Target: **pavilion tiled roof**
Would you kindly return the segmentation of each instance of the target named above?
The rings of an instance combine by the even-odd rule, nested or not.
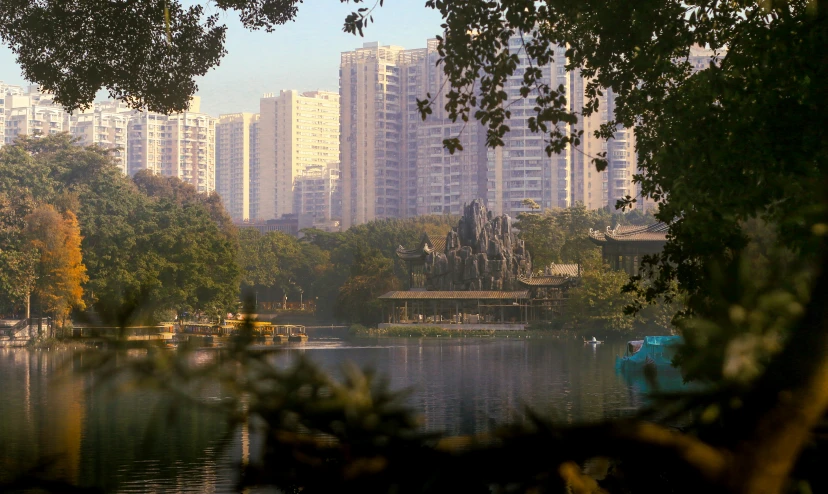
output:
[[[551,263],[544,271],[544,276],[565,276],[576,277],[580,276],[580,269],[578,264],[561,264]]]
[[[640,242],[666,242],[669,226],[664,223],[661,222],[644,226],[618,226],[614,229],[607,228],[605,232],[590,229],[589,234],[590,239],[594,242],[600,244],[607,242]]]
[[[431,243],[433,251],[444,253],[446,244],[446,238],[444,237],[433,238],[430,236],[428,236],[428,241]]]
[[[573,282],[573,278],[566,276],[554,276],[540,275],[542,276],[524,277],[519,277],[518,281],[526,286],[539,287],[561,287]]]
[[[397,256],[404,260],[418,260],[423,259],[432,252],[445,252],[445,247],[446,243],[445,238],[439,238],[433,239],[428,234],[424,234],[418,246],[412,249],[407,249],[402,246],[399,246],[396,251]]]
[[[529,299],[528,291],[522,291],[390,291],[377,298],[384,300],[477,300],[502,300]]]

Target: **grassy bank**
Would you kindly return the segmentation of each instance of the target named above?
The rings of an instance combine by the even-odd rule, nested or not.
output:
[[[622,332],[611,330],[602,330],[591,328],[562,328],[533,324],[523,331],[445,329],[437,326],[393,326],[385,328],[369,328],[355,323],[349,329],[349,335],[356,337],[395,337],[416,338],[433,337],[456,338],[470,337],[491,338],[550,339],[573,339],[577,340],[588,339],[594,336],[602,341],[624,342],[633,339],[643,339],[643,334]]]

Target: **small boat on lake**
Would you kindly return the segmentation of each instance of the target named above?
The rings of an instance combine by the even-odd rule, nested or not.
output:
[[[308,335],[307,337],[305,326],[301,325],[274,325],[273,343],[298,342],[304,342],[308,340]]]
[[[599,340],[598,340],[594,337],[590,340],[583,339],[585,344],[593,345],[597,345],[603,343],[603,341]]]
[[[300,325],[298,325],[293,327],[293,329],[289,337],[289,342],[306,342],[308,339],[308,335],[306,334],[305,327]]]
[[[636,340],[628,341],[626,347],[624,356],[616,356],[616,370],[636,368],[642,368],[646,365],[654,365],[660,367],[671,367],[673,358],[678,347],[683,341],[682,336],[648,336],[641,340]]]

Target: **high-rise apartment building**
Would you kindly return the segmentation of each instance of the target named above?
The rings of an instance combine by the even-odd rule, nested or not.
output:
[[[333,163],[327,166],[323,165],[312,165],[307,167],[296,178],[294,182],[294,212],[298,215],[309,215],[317,221],[328,221],[338,217],[338,213],[340,197],[338,191],[340,181],[338,163]]]
[[[221,115],[216,125],[216,190],[222,198],[226,210],[235,221],[246,221],[250,219],[250,170],[251,150],[255,150],[255,141],[251,143],[252,132],[251,125],[258,120],[258,114],[244,113]]]
[[[727,51],[725,50],[717,51],[697,45],[692,45],[689,50],[689,55],[687,59],[691,66],[691,69],[693,73],[709,68],[710,64],[721,59]]]
[[[535,102],[532,94],[526,98],[521,98],[520,89],[525,71],[536,64],[525,55],[520,37],[515,36],[509,40],[509,51],[519,56],[519,64],[513,75],[508,78],[504,89],[508,95],[510,116],[505,123],[511,130],[504,137],[503,148],[488,150],[488,196],[489,208],[497,214],[505,213],[515,216],[520,212],[531,210],[522,202],[530,198],[543,208],[559,207],[568,205],[571,188],[569,153],[547,156],[545,149],[545,139],[543,134],[531,132],[528,128],[528,119],[534,115]],[[553,62],[541,67],[542,75],[541,83],[557,87],[562,84],[568,91],[569,81],[564,70],[565,58],[556,56]],[[570,131],[566,127],[563,132]]]
[[[451,122],[444,109],[448,88],[442,68],[438,64],[437,40],[429,40],[426,48],[408,50],[394,46],[382,46],[378,43],[365,43],[362,48],[342,54],[340,72],[342,143],[341,163],[343,206],[343,227],[383,218],[408,217],[423,214],[461,214],[464,203],[487,196],[485,130],[478,122]],[[433,99],[432,114],[423,122],[417,107],[417,100],[426,98],[429,93]],[[463,148],[452,155],[442,148],[443,138],[459,137]]]
[[[259,139],[260,119],[260,114],[256,114],[249,125],[249,173],[250,179],[248,187],[249,189],[249,218],[252,220],[263,217],[259,213],[258,207],[259,203],[258,194],[259,173],[260,169],[259,160],[260,143]]]
[[[20,135],[38,136],[68,132],[78,139],[78,144],[85,146],[96,144],[112,150],[112,155],[117,166],[125,173],[127,169],[126,153],[127,145],[127,125],[131,111],[124,103],[112,101],[94,103],[92,108],[72,114],[65,112],[62,106],[55,104],[51,95],[41,93],[37,86],[22,87],[0,84],[0,133],[4,138],[0,145],[11,143]]]
[[[127,174],[127,141],[128,125],[132,111],[125,103],[113,101],[94,103],[91,109],[73,114],[69,118],[69,130],[73,136],[78,139],[78,144],[85,146],[95,144],[111,150],[112,156],[116,163],[123,173]]]
[[[405,209],[404,192],[405,187],[401,153],[402,127],[403,122],[401,107],[403,95],[400,64],[400,56],[404,49],[397,46],[381,46],[377,42],[367,44],[356,50],[342,53],[340,69],[341,137],[341,176],[343,192],[342,209],[342,228],[376,219],[400,217]]]
[[[452,122],[444,108],[448,86],[442,66],[438,66],[437,39],[430,39],[425,50],[409,50],[413,53],[424,52],[421,57],[404,59],[403,67],[406,75],[406,110],[403,116],[407,133],[404,144],[409,159],[414,158],[413,166],[409,163],[407,181],[414,190],[409,193],[416,208],[407,216],[429,214],[463,214],[463,205],[479,198],[487,199],[487,156],[485,140],[485,129],[477,120]],[[426,98],[429,93],[433,99],[432,112],[424,122],[417,109],[416,100]],[[443,146],[443,139],[458,137],[463,148],[450,154]]]
[[[6,119],[12,107],[11,102],[14,95],[20,95],[24,93],[24,89],[20,86],[8,85],[1,81],[0,82],[0,148],[6,143]]]
[[[260,119],[258,129],[258,160],[255,177],[257,219],[264,220],[278,218],[286,214],[294,214],[294,197],[295,181],[309,166],[333,164],[339,160],[339,97],[338,93],[323,91],[301,92],[293,90],[282,90],[278,96],[267,95],[260,100]]]
[[[140,170],[147,169],[159,175],[174,176],[193,185],[200,192],[210,192],[215,190],[215,130],[216,118],[205,114],[198,113],[199,103],[195,96],[189,111],[168,116],[149,112],[136,113],[131,117],[128,127],[128,150],[127,161],[129,174],[133,175]]]
[[[28,86],[25,91],[21,87],[6,86],[4,97],[4,143],[8,144],[13,142],[19,135],[26,135],[30,136],[55,134],[69,130],[69,114],[65,112],[62,106],[55,104],[51,95],[40,93],[38,86]]]
[[[505,145],[500,149],[488,150],[488,192],[489,208],[498,213],[505,213],[513,216],[531,209],[522,202],[529,198],[543,208],[568,207],[581,203],[591,210],[614,205],[617,200],[636,193],[632,178],[637,171],[633,129],[620,128],[608,143],[593,134],[614,115],[612,91],[605,90],[599,102],[599,110],[588,117],[580,116],[576,125],[560,124],[559,130],[566,136],[582,132],[579,146],[569,145],[560,153],[549,156],[546,151],[548,136],[528,130],[528,119],[535,115],[535,93],[523,99],[519,93],[525,71],[538,64],[526,56],[520,36],[516,35],[509,41],[509,50],[519,56],[519,64],[513,75],[508,78],[505,90],[510,98],[509,107],[511,115],[506,122],[510,130],[504,137]],[[578,70],[566,71],[566,47],[557,46],[552,62],[540,68],[542,72],[542,83],[555,88],[563,86],[569,111],[580,113],[584,105],[587,80]],[[608,168],[598,173],[592,160],[607,152]]]
[[[448,119],[432,119],[430,115],[428,120],[419,126],[415,143],[417,151],[417,214],[447,214],[462,215],[463,205],[477,198],[487,198],[486,162],[487,152],[485,141],[485,129],[477,123],[452,122]],[[443,147],[443,138],[459,137],[463,150],[451,154]]]
[[[424,99],[429,89],[435,91],[443,72],[435,66],[436,60],[430,58],[436,47],[429,44],[429,48],[400,51],[398,62],[400,87],[399,102],[400,109],[399,134],[399,152],[400,175],[399,179],[400,189],[398,217],[411,217],[420,214],[423,204],[419,204],[418,163],[419,148],[418,143],[418,130],[422,123],[416,102],[418,98]]]

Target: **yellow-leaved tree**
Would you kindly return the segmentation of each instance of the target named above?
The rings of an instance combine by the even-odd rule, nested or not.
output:
[[[50,204],[38,206],[26,219],[26,236],[30,245],[37,251],[38,261],[36,269],[37,275],[34,291],[41,309],[51,314],[57,327],[64,328],[72,308],[85,309],[82,286],[88,279],[82,259],[80,230],[76,216],[72,211],[68,210],[61,214]]]

